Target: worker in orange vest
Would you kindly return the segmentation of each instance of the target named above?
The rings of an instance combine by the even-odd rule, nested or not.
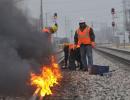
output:
[[[95,47],[95,36],[92,28],[88,26],[83,18],[81,18],[79,24],[79,28],[76,30],[74,38],[75,44],[78,45],[78,44],[80,45],[80,49],[81,59],[83,66],[83,70],[85,71],[89,71],[90,75],[91,74],[93,63],[92,48],[93,47]]]
[[[46,27],[41,30],[42,32],[47,33],[48,37],[51,43],[51,41],[52,33],[53,35],[56,31],[57,33],[58,27],[57,18],[57,16],[58,18],[57,13],[54,13],[53,19],[53,23],[54,23],[52,26]]]
[[[58,29],[58,25],[56,24],[55,24],[50,27],[46,27],[42,29],[42,32],[46,32],[51,34],[55,33]]]
[[[51,38],[52,34],[56,33],[54,32],[57,32],[58,28],[58,24],[56,23],[50,27],[46,27],[42,29],[42,32],[47,33],[49,39],[51,42],[51,40],[52,36]]]

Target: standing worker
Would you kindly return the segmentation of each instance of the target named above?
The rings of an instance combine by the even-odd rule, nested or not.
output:
[[[58,29],[57,18],[58,17],[56,12],[55,14],[54,12],[54,14],[53,18],[54,16],[53,21],[54,24],[51,26],[46,27],[41,30],[42,32],[47,33],[49,41],[51,42],[51,40],[52,34],[56,33]]]
[[[57,13],[54,13],[54,14],[53,18],[54,16],[53,20],[54,18],[53,25],[45,27],[40,31],[43,32],[47,39],[47,41],[46,42],[50,44],[46,47],[48,47],[48,52],[52,53],[53,50],[52,45],[52,35],[58,31],[58,27],[57,18]],[[51,60],[51,59],[49,56],[48,58]],[[51,53],[50,55],[52,55]]]
[[[79,24],[79,28],[76,30],[74,38],[75,44],[78,45],[78,44],[80,45],[80,49],[81,59],[83,65],[83,69],[84,71],[88,71],[90,75],[92,72],[93,60],[92,51],[92,47],[95,47],[95,36],[92,28],[88,26],[83,18],[81,18]],[[87,60],[86,58],[87,56]]]
[[[46,35],[48,35],[50,42],[51,40],[51,35],[55,33],[55,31],[56,33],[58,29],[58,25],[56,24],[55,24],[50,27],[46,27],[42,29],[42,32],[47,33],[49,33]]]
[[[80,45],[76,45],[75,48],[75,59],[77,62],[77,68],[78,66],[81,71],[83,68],[81,59],[80,50]]]

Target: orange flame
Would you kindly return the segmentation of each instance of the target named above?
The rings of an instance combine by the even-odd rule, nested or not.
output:
[[[40,97],[44,97],[46,95],[50,95],[52,94],[51,87],[54,87],[54,85],[59,84],[58,82],[62,77],[59,67],[60,66],[56,63],[55,62],[54,57],[52,57],[52,66],[43,66],[41,70],[41,73],[36,75],[37,74],[31,73],[31,77],[30,82],[31,80],[31,85],[36,87],[36,89],[34,93],[34,95],[39,95]]]

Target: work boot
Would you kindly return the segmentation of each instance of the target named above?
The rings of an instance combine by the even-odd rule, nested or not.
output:
[[[83,67],[82,70],[84,71],[88,71],[88,67]]]
[[[88,69],[89,75],[92,75],[93,74],[92,69],[90,66]]]
[[[65,69],[67,67],[63,66],[62,65],[62,69]]]
[[[97,75],[96,67],[90,66],[89,65],[88,71],[90,75]]]
[[[93,70],[92,66],[89,65],[88,68],[89,75],[92,75],[93,74]]]

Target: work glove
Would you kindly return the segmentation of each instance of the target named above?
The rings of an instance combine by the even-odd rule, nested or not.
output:
[[[94,48],[95,48],[96,45],[95,42],[92,42],[91,44],[93,49]]]

